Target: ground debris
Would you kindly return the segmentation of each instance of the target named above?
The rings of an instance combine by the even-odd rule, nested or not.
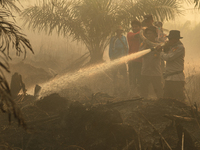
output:
[[[7,122],[3,116],[0,117],[2,124],[0,127],[0,139],[4,139],[5,143],[22,149],[25,147],[30,150],[41,149],[62,149],[73,150],[77,149],[92,150],[124,150],[128,149],[135,150],[163,150],[165,149],[180,150],[182,141],[184,141],[184,149],[197,149],[199,144],[200,131],[197,122],[199,118],[193,118],[191,107],[184,103],[179,101],[170,99],[150,100],[143,100],[138,98],[134,99],[117,99],[105,93],[98,93],[91,95],[88,104],[83,103],[83,101],[73,101],[59,96],[58,94],[54,93],[31,103],[25,106],[20,105],[29,129],[29,133],[19,129],[15,124],[11,126],[5,126]],[[109,99],[110,103],[99,103],[103,98],[104,96],[105,100]],[[25,97],[25,101],[30,99]]]

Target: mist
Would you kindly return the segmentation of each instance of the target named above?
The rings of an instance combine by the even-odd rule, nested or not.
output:
[[[200,54],[199,48],[200,38],[200,22],[199,9],[195,8],[193,3],[188,3],[181,1],[180,9],[182,13],[176,14],[173,20],[171,15],[153,15],[155,21],[161,21],[164,17],[163,26],[164,32],[167,36],[170,30],[179,30],[182,38],[181,41],[185,47],[184,70],[180,73],[185,74],[183,88],[185,95],[185,100],[172,97],[158,97],[158,91],[155,87],[158,78],[164,92],[167,80],[164,77],[166,67],[164,66],[160,76],[151,76],[154,82],[147,84],[148,97],[143,97],[142,93],[144,87],[138,77],[134,86],[131,82],[131,75],[130,62],[135,61],[142,64],[145,57],[151,55],[159,61],[159,66],[167,64],[159,58],[161,52],[156,49],[157,46],[162,46],[162,52],[167,41],[156,43],[150,41],[143,32],[143,35],[138,34],[139,38],[147,42],[151,46],[141,49],[144,43],[139,43],[140,51],[129,53],[130,43],[125,44],[120,40],[121,36],[128,40],[127,34],[132,32],[130,21],[136,16],[126,12],[137,5],[129,5],[129,0],[125,1],[114,1],[114,3],[108,0],[82,0],[86,2],[82,7],[79,3],[73,4],[83,8],[79,13],[76,12],[71,16],[77,19],[77,14],[82,15],[84,21],[91,17],[90,23],[92,22],[94,26],[98,26],[98,28],[89,27],[88,21],[81,22],[79,28],[74,32],[72,27],[77,24],[57,19],[62,23],[66,23],[70,28],[59,28],[59,23],[57,23],[58,27],[53,29],[52,32],[44,26],[39,26],[34,27],[24,23],[28,17],[26,18],[16,12],[11,13],[16,17],[7,19],[16,23],[22,29],[20,30],[29,41],[33,48],[34,54],[29,50],[23,51],[18,57],[15,50],[10,51],[8,62],[10,72],[4,72],[10,90],[10,94],[7,99],[3,100],[4,92],[0,104],[1,111],[0,118],[1,125],[0,128],[0,149],[41,150],[47,149],[56,150],[58,149],[75,150],[156,150],[171,149],[169,150],[187,149],[196,150],[200,149],[200,134],[199,129],[200,115],[199,111],[200,99],[200,62],[199,58]],[[16,4],[23,12],[27,7],[40,5],[51,0],[22,0]],[[121,44],[121,48],[127,50],[127,54],[113,59],[112,60],[110,51],[117,47],[112,48],[111,43],[114,38],[114,44]],[[57,3],[53,0],[51,4],[53,8],[65,17],[63,12],[59,12],[59,7],[63,6],[68,0],[61,3]],[[129,15],[120,27],[113,23],[121,19],[119,16],[123,13]],[[138,13],[136,19],[139,19],[143,24],[143,14],[138,10],[133,13]],[[128,4],[124,11],[115,6],[116,2],[124,6]],[[146,0],[137,1],[137,2],[144,2],[147,6],[156,1]],[[114,9],[119,9],[122,13],[118,16],[113,15]],[[119,39],[117,36],[120,30],[122,34]],[[94,6],[95,9],[85,7],[89,5]],[[97,31],[104,28],[105,33]],[[80,32],[85,36],[76,36]],[[102,19],[101,17],[106,15],[109,17]],[[175,2],[169,0],[171,5]],[[145,67],[141,66],[140,75],[141,71]],[[156,12],[160,8],[155,7]],[[161,5],[159,1],[155,4]],[[54,22],[57,18],[50,20]],[[142,9],[144,5],[139,5]],[[111,25],[107,22],[111,20]],[[16,73],[19,77],[15,78]],[[135,79],[138,75],[134,74]],[[3,85],[2,89],[6,91]],[[113,16],[117,18],[113,20]],[[138,30],[141,32],[146,30]],[[100,7],[101,5],[107,8]]]

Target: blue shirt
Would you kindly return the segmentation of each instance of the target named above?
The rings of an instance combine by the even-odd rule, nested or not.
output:
[[[124,36],[121,37],[121,41],[118,37],[115,36],[113,37],[112,37],[110,41],[109,52],[109,56],[111,60],[119,58],[127,55],[128,53],[128,45],[126,37]]]

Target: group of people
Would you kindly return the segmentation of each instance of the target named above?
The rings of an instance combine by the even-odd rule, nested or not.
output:
[[[185,100],[184,88],[185,82],[184,69],[184,65],[185,49],[182,42],[179,40],[183,38],[180,35],[180,31],[176,30],[171,30],[168,35],[163,34],[162,24],[163,23],[159,22],[154,23],[153,16],[151,15],[145,15],[142,23],[138,20],[134,20],[131,22],[132,32],[128,32],[126,38],[123,34],[124,30],[120,25],[116,31],[116,35],[111,38],[109,49],[109,56],[111,61],[127,55],[148,49],[151,49],[152,51],[138,59],[132,60],[128,62],[128,70],[125,63],[122,63],[113,69],[112,73],[115,92],[117,94],[117,75],[118,73],[122,75],[125,83],[129,83],[130,91],[129,93],[134,96],[138,95],[148,100],[150,90],[152,86],[157,98],[173,98],[181,100]]]

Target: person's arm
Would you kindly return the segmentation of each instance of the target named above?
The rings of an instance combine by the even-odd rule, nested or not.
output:
[[[172,49],[173,52],[169,53],[161,52],[160,55],[163,60],[168,61],[172,61],[178,57],[185,54],[185,48],[182,46],[178,46]]]
[[[140,38],[140,34],[139,36],[140,31],[136,33],[129,32],[128,34],[127,32],[127,40],[129,44],[131,40],[132,42],[132,40]]]

